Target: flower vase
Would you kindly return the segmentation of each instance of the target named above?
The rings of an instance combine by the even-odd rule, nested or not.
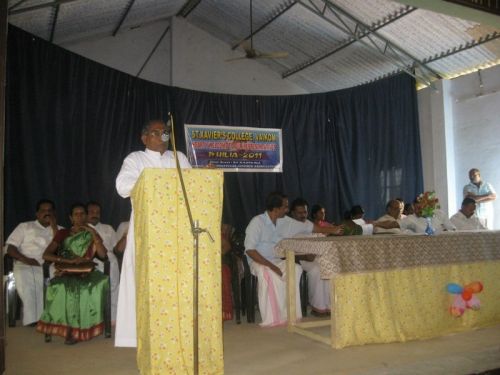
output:
[[[427,225],[425,230],[425,234],[428,235],[434,235],[435,233],[435,231],[433,227],[432,226],[432,217],[425,217]]]

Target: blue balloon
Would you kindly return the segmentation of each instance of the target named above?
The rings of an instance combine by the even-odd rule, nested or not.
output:
[[[448,292],[452,294],[461,294],[463,290],[463,289],[460,285],[453,283],[448,283],[446,287]]]

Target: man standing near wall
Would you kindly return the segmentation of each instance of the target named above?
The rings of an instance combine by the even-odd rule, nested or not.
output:
[[[494,215],[493,202],[496,198],[496,193],[491,184],[482,181],[481,178],[480,172],[477,168],[473,168],[469,172],[470,183],[464,186],[463,191],[463,197],[466,198],[468,197],[474,199],[476,203],[476,214],[483,223],[488,229],[493,229],[494,221]]]

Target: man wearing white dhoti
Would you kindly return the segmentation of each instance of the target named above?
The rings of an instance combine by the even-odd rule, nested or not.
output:
[[[319,263],[314,259],[314,255],[305,255],[307,256],[298,257],[300,264],[307,273],[309,303],[312,309],[313,315],[325,315],[329,313],[331,308],[330,295],[330,280],[326,279],[321,279]],[[304,223],[309,222],[308,218],[308,205],[306,201],[300,198],[296,198],[292,203],[290,209],[291,216],[296,220]]]
[[[116,187],[119,194],[125,198],[129,197],[134,186],[144,168],[176,168],[174,152],[167,151],[169,136],[169,131],[165,123],[159,120],[154,120],[147,123],[142,130],[141,140],[146,147],[145,151],[133,152],[126,157],[116,180]],[[115,346],[133,347],[137,346],[136,324],[135,271],[135,244],[133,212],[133,206],[127,235],[126,246],[123,259],[119,290],[115,339]],[[190,168],[191,166],[185,155],[178,151],[178,156],[181,168]]]
[[[28,222],[20,223],[11,234],[6,241],[7,252],[14,260],[14,267],[13,271],[17,292],[23,303],[23,325],[29,325],[37,322],[43,310],[43,271],[41,266],[44,262],[42,256],[58,229],[63,228],[56,225],[55,210],[54,202],[44,199],[38,202],[36,208],[36,220]]]
[[[266,212],[256,216],[252,219],[246,229],[245,246],[245,251],[248,258],[251,271],[258,279],[258,296],[259,308],[262,319],[261,326],[266,327],[276,326],[285,324],[287,319],[286,296],[285,261],[277,257],[274,251],[274,247],[281,239],[293,237],[302,234],[309,234],[313,232],[332,234],[341,234],[343,230],[342,226],[321,227],[309,222],[301,222],[285,215],[288,211],[288,198],[280,192],[275,192],[268,195],[266,199]],[[297,318],[302,318],[299,288],[300,276],[303,269],[297,264],[295,268],[296,276],[296,304]]]
[[[116,256],[113,251],[116,244],[116,233],[111,225],[100,223],[101,213],[101,204],[95,201],[87,202],[87,219],[90,225],[94,227],[103,240],[103,244],[106,249],[108,258],[110,263],[110,274],[111,296],[111,319],[113,323],[116,321],[117,306],[120,275],[118,261]],[[104,263],[96,258],[94,260],[97,264],[97,268],[102,272],[104,272]]]

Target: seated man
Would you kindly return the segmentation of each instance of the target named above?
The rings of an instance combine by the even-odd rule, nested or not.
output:
[[[19,224],[8,238],[6,242],[7,252],[14,260],[14,267],[13,271],[16,285],[16,289],[23,304],[23,325],[35,325],[43,311],[43,272],[42,267],[43,261],[42,257],[46,248],[52,240],[55,234],[61,227],[57,227],[55,216],[55,206],[53,202],[49,200],[43,199],[36,204],[36,220],[22,223]]]
[[[414,214],[408,216],[404,219],[398,220],[399,226],[402,230],[409,230],[415,233],[419,233],[424,234],[427,227],[427,222],[426,218],[422,216],[422,207],[420,202],[417,197],[415,200],[413,205],[414,209]],[[432,226],[437,234],[444,231],[452,231],[456,230],[455,225],[450,221],[448,217],[442,210],[436,209],[434,212],[434,216],[431,218]]]
[[[122,262],[125,249],[127,243],[127,239],[129,226],[129,221],[125,221],[120,223],[116,231],[116,236],[115,240],[116,244],[113,251],[118,261],[119,270],[121,273]]]
[[[314,260],[314,255],[297,255],[295,259],[299,259],[302,268],[307,272],[308,280],[308,287],[309,303],[311,306],[313,315],[325,315],[329,313],[331,308],[330,295],[330,280],[321,279],[319,263]],[[292,202],[290,210],[291,217],[298,221],[305,223],[307,222],[308,212],[308,204],[304,199],[298,198]]]
[[[386,214],[376,220],[375,224],[379,222],[385,222],[390,221],[397,222],[397,220],[401,219],[401,208],[402,204],[399,200],[393,199],[388,202],[386,206]],[[376,226],[374,228],[374,233],[377,234],[387,233],[394,234],[398,234],[402,233],[400,228],[388,228],[388,229]]]
[[[116,244],[114,250],[115,255],[119,256],[123,256],[123,254],[125,250],[129,226],[129,221],[125,221],[120,223],[117,229],[116,234]]]
[[[404,209],[406,205],[403,199],[399,197],[394,199],[400,203],[400,218],[403,219],[407,216],[404,212]]]
[[[274,249],[275,245],[282,239],[292,237],[302,233],[307,234],[313,232],[329,234],[341,234],[343,230],[342,226],[321,227],[310,222],[300,222],[287,216],[288,208],[288,198],[280,192],[275,192],[268,195],[266,199],[266,211],[262,214],[255,216],[250,222],[246,229],[245,248],[251,271],[258,279],[258,291],[259,307],[262,318],[261,326],[268,327],[285,324],[287,317],[286,300],[285,261],[276,256]],[[296,276],[296,292],[297,298],[296,305],[297,317],[301,319],[301,309],[299,287],[300,277],[302,270],[297,264],[295,268]]]
[[[476,207],[476,203],[474,199],[467,197],[463,200],[460,210],[454,215],[449,220],[455,225],[458,230],[483,230],[487,229],[481,222],[475,213]]]

